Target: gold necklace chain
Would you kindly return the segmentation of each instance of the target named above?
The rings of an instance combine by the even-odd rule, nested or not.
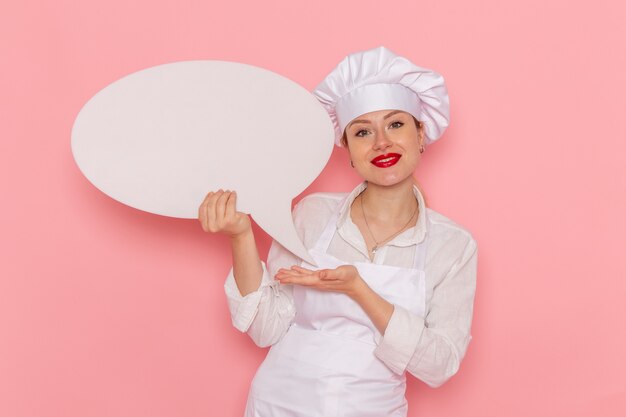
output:
[[[409,224],[413,219],[419,208],[419,203],[416,208],[407,222],[403,227],[384,240],[379,243],[376,239],[368,223],[367,218],[364,211],[363,204],[362,192],[359,196],[360,198],[360,204],[364,220],[365,220],[366,226],[371,236],[375,243],[375,245],[372,249],[372,254],[375,255],[380,245],[383,244],[392,239],[404,230]]]

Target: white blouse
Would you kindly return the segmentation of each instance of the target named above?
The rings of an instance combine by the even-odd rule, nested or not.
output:
[[[470,232],[434,210],[425,207],[424,199],[416,186],[414,190],[420,209],[416,226],[408,229],[380,248],[376,253],[374,260],[370,261],[363,236],[350,217],[350,208],[354,199],[368,186],[364,181],[350,193],[316,193],[303,198],[293,209],[294,224],[305,247],[310,248],[315,244],[333,212],[339,210],[338,230],[328,248],[328,253],[349,263],[357,261],[412,268],[415,245],[425,239],[429,239],[425,263],[426,285],[426,317],[420,317],[396,305],[383,336],[377,331],[375,355],[397,374],[408,372],[432,387],[438,387],[457,372],[472,337],[470,333],[476,282],[477,256],[477,245]],[[237,286],[231,269],[224,286],[234,328],[248,334],[258,346],[267,347],[279,341],[294,320],[295,312],[291,284],[279,284],[273,277],[279,269],[301,264],[301,260],[274,241],[271,246],[266,264],[262,262],[263,276],[259,289],[242,297]]]

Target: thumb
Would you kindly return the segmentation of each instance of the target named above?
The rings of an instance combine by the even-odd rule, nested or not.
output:
[[[337,275],[336,270],[328,269],[323,269],[325,270],[320,270],[320,279],[325,280],[332,280],[337,279]]]

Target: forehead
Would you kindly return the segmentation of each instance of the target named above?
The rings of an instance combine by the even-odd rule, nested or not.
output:
[[[387,109],[385,110],[380,110],[366,113],[359,116],[352,120],[348,125],[349,128],[352,124],[363,123],[369,123],[374,122],[380,120],[384,120],[387,118],[394,116],[410,116],[410,114],[404,111],[395,109]]]

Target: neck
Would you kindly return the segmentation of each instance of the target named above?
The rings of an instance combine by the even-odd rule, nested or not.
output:
[[[389,222],[393,223],[398,220],[407,219],[409,215],[415,211],[417,203],[413,189],[413,183],[412,178],[410,175],[406,180],[391,186],[382,186],[367,182],[367,187],[363,192],[361,197],[366,207],[367,212],[367,216],[382,222]]]

